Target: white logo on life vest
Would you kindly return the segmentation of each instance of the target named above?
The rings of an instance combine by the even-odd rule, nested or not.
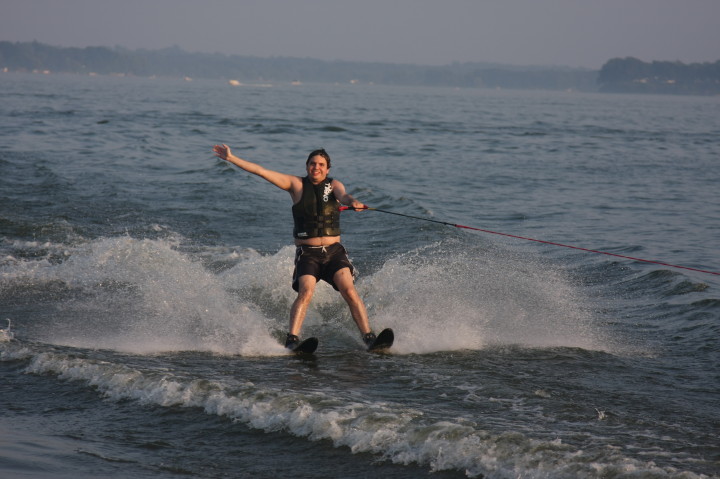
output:
[[[323,201],[327,203],[329,200],[329,194],[332,192],[333,188],[331,183],[326,183],[324,188],[323,197]]]

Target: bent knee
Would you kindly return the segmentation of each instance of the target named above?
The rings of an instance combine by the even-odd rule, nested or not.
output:
[[[344,285],[343,287],[339,287],[338,290],[344,299],[349,302],[359,302],[360,298],[359,294],[352,283],[349,285]]]
[[[303,287],[299,288],[298,293],[298,298],[303,300],[307,300],[308,301],[313,297],[315,289],[313,285],[308,287]]]

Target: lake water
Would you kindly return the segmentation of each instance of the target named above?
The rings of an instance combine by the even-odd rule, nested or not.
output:
[[[0,342],[0,477],[126,477],[501,478],[720,478],[720,324],[720,232],[720,98],[384,87],[375,85],[230,85],[215,81],[2,74],[0,82],[0,328],[10,319],[15,340]],[[333,158],[332,172],[354,196],[370,206],[402,214],[703,270],[696,271],[602,255],[373,211],[342,213],[343,240],[358,270],[357,287],[366,302],[375,331],[392,326],[397,338],[391,354],[367,354],[341,297],[324,283],[319,286],[302,333],[321,340],[315,357],[290,357],[281,346],[292,301],[292,220],[289,194],[212,156],[211,146],[227,142],[238,156],[282,172],[303,175],[307,153],[323,146]]]

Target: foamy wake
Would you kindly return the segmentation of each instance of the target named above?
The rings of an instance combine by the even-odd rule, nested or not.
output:
[[[608,341],[595,325],[584,298],[560,269],[539,262],[537,257],[526,256],[496,247],[484,247],[448,240],[420,248],[387,260],[380,270],[360,284],[375,322],[392,327],[401,332],[395,352],[421,353],[467,349],[476,350],[489,345],[519,345],[533,347],[574,347],[591,350],[608,350]]]
[[[33,250],[22,259],[8,256],[0,263],[1,286],[38,288],[47,285],[62,285],[64,289],[54,297],[56,316],[36,331],[36,338],[46,343],[140,353],[186,350],[258,356],[284,354],[278,340],[287,327],[287,316],[295,294],[289,286],[294,248],[288,247],[268,256],[249,250],[205,248],[193,254],[183,251],[176,239],[154,240],[119,237],[98,239],[76,245],[29,244],[13,246],[18,249]],[[367,304],[374,329],[395,328],[397,339],[393,352],[402,354],[482,348],[489,344],[607,349],[607,343],[582,304],[584,299],[561,272],[507,251],[448,240],[386,259],[380,270],[359,277],[358,287]],[[340,296],[323,282],[317,288],[305,327],[336,322],[336,328],[325,328],[321,332],[340,330],[356,336],[353,323]]]
[[[56,352],[32,352],[27,346],[5,343],[0,346],[2,360],[26,360],[30,362],[24,372],[31,374],[56,375],[59,379],[82,382],[114,400],[129,400],[166,407],[177,406],[203,409],[206,413],[225,417],[249,427],[269,432],[285,432],[312,440],[330,440],[336,447],[347,446],[354,453],[362,452],[375,454],[395,463],[426,465],[431,471],[460,470],[470,477],[484,476],[501,478],[614,477],[620,475],[648,474],[653,477],[675,477],[692,478],[700,476],[657,467],[651,463],[642,463],[622,456],[617,450],[609,448],[586,452],[557,441],[542,441],[528,438],[519,433],[496,434],[479,429],[478,425],[461,420],[435,421],[427,418],[423,412],[392,403],[353,401],[323,393],[276,389],[257,386],[251,383],[228,383],[181,376],[165,371],[141,370],[110,362],[72,357]]]
[[[37,252],[32,259],[18,259],[8,255],[0,264],[0,288],[40,288],[47,284],[63,288],[53,296],[55,316],[34,330],[34,338],[47,343],[77,347],[109,349],[143,354],[168,351],[189,350],[210,351],[225,354],[260,355],[274,355],[286,353],[273,334],[278,322],[266,316],[254,302],[238,297],[223,276],[212,273],[196,258],[179,250],[177,242],[172,240],[154,240],[118,237],[98,239],[74,246],[46,244],[41,245],[25,244],[19,247]],[[250,252],[242,262],[249,262],[261,255]],[[223,255],[237,262],[237,254],[231,250]]]

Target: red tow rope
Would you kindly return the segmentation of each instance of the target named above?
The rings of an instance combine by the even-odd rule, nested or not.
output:
[[[398,213],[394,212],[366,206],[362,208],[357,208],[345,206],[341,206],[339,211],[350,210],[369,210],[430,222],[471,230],[525,240],[556,246],[574,249],[583,251],[611,256],[642,262],[656,264],[669,267],[688,270],[715,275],[720,275],[720,272],[711,271],[695,268],[671,264],[658,261],[644,259],[585,248],[548,241],[536,239],[499,232],[437,220]]]

